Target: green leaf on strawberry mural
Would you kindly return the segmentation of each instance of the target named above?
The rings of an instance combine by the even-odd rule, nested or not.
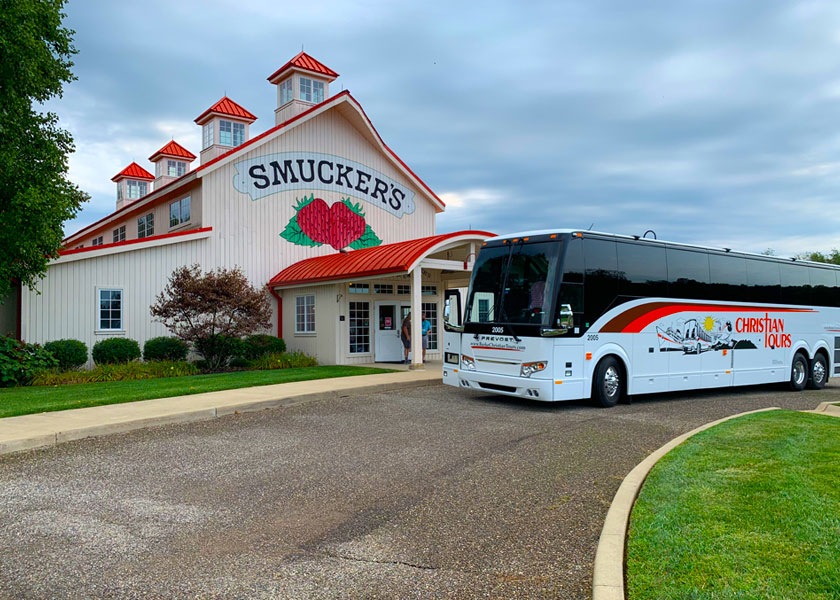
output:
[[[348,246],[352,249],[359,249],[377,246],[381,244],[382,240],[374,233],[370,225],[366,225],[366,229],[362,236]]]
[[[317,242],[313,240],[302,231],[297,221],[297,213],[304,207],[314,200],[314,193],[307,198],[306,197],[298,199],[295,207],[295,214],[287,224],[280,236],[293,244],[305,246],[320,246],[324,244]]]
[[[360,203],[353,204],[349,198],[346,198],[341,201],[349,209],[356,214],[362,217],[365,217],[365,214]]]

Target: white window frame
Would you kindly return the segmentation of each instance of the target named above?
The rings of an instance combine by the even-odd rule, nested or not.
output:
[[[95,322],[96,326],[95,331],[98,333],[108,333],[125,332],[125,289],[119,286],[103,286],[96,287],[95,298]],[[102,292],[119,292],[120,296],[119,300],[120,304],[119,311],[119,327],[116,328],[112,327],[102,328],[101,310]],[[112,317],[107,320],[114,320]]]
[[[95,238],[91,241],[91,246],[99,246],[103,245],[103,236],[99,236]]]
[[[233,121],[232,124],[232,142],[234,147],[238,147],[245,142],[245,124]]]
[[[315,323],[315,294],[308,294],[295,297],[295,334],[316,334]]]
[[[127,192],[126,197],[128,199],[138,199],[143,197],[147,194],[148,186],[147,181],[132,180],[126,180],[126,188]]]
[[[300,76],[299,79],[299,84],[300,100],[309,103],[313,103],[313,84],[314,80],[309,78],[304,77]]]
[[[280,107],[292,101],[294,97],[293,96],[293,77],[290,77],[279,83],[280,103]]]
[[[214,124],[212,120],[211,122],[204,124],[202,128],[202,149],[208,148],[214,144]]]
[[[371,303],[367,300],[353,300],[348,303],[348,354],[355,356],[362,355],[367,355],[371,354],[373,337],[371,329],[372,322],[371,319]],[[354,331],[353,325],[354,321],[354,304],[359,305],[364,305],[366,310],[368,326],[366,337],[364,334],[364,325],[356,326],[356,334],[366,339],[367,350],[357,352],[353,351],[352,338]],[[360,308],[355,308],[357,312],[361,310]]]
[[[127,226],[123,225],[116,228],[112,231],[112,235],[113,243],[117,243],[126,240],[126,227]]]
[[[229,147],[233,146],[233,122],[226,120],[219,120],[219,145]],[[229,138],[226,142],[225,138]]]
[[[118,201],[123,199],[123,183],[124,182],[121,181],[117,182],[117,199]]]
[[[146,238],[154,235],[154,213],[149,213],[137,219],[138,221],[138,231],[137,235],[138,239]]]
[[[367,283],[349,283],[348,286],[348,293],[353,295],[370,294],[370,285]]]
[[[320,103],[324,101],[325,89],[324,82],[316,80],[312,80],[312,99],[313,103]]]
[[[186,163],[182,161],[167,159],[166,176],[179,177],[186,173]]]
[[[187,196],[169,204],[170,208],[169,227],[170,229],[178,227],[186,223],[189,223],[191,219],[191,196]],[[173,207],[177,205],[178,207],[178,222],[173,224],[172,211]],[[184,202],[189,206],[189,213],[186,219],[184,219]]]

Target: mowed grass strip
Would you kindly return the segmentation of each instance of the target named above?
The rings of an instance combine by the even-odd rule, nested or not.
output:
[[[840,418],[787,411],[769,411],[732,420],[702,432],[668,453],[652,470],[633,509],[626,552],[627,600],[817,600],[840,599]]]
[[[0,389],[0,417],[4,417],[161,398],[249,387],[310,380],[393,372],[392,370],[357,366],[318,366],[312,367],[199,375],[179,377],[54,386],[36,386]]]

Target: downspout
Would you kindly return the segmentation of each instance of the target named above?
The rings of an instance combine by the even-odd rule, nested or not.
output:
[[[276,290],[269,285],[268,284],[267,288],[269,292],[277,301],[277,338],[283,338],[282,327],[282,323],[283,319],[282,312],[282,297],[275,291]]]

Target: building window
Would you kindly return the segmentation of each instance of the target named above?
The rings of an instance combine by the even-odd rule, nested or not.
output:
[[[175,227],[180,224],[188,222],[191,216],[190,211],[190,198],[189,196],[170,204],[170,228]]]
[[[143,238],[148,237],[154,234],[154,213],[150,213],[138,219],[138,238]]]
[[[394,294],[394,289],[393,284],[374,284],[374,294]]]
[[[99,237],[93,239],[91,243],[91,246],[99,246],[103,245],[103,236],[99,236]]]
[[[410,293],[410,285],[404,284],[398,284],[397,287],[397,294],[400,295],[409,295]]]
[[[245,127],[244,124],[228,121],[220,121],[219,136],[219,144],[226,146],[238,146],[244,143],[244,131]]]
[[[483,298],[485,299],[478,299],[478,313],[479,315],[478,320],[483,323],[490,320],[490,314],[489,299]]]
[[[122,290],[118,289],[98,289],[99,316],[98,320],[99,330],[122,330]]]
[[[437,350],[438,348],[437,308],[437,303],[422,303],[422,312],[431,324],[431,329],[428,334],[428,350]]]
[[[123,199],[123,186],[122,182],[117,182],[117,200],[119,201]]]
[[[311,103],[321,103],[324,99],[324,83],[320,81],[316,81],[308,78],[300,77],[300,100]]]
[[[349,302],[349,352],[353,354],[370,352],[370,317],[369,302]]]
[[[126,238],[126,228],[124,224],[118,228],[113,230],[113,243],[124,241]]]
[[[186,173],[186,163],[182,161],[171,160],[167,160],[167,176],[180,177]]]
[[[205,149],[213,145],[214,141],[214,127],[212,121],[203,126],[202,131],[202,149]]]
[[[296,304],[295,333],[315,333],[315,295],[296,296]]]
[[[437,296],[437,286],[431,285],[422,285],[421,288],[421,295],[426,296]]]
[[[142,197],[147,194],[147,182],[143,181],[130,180],[126,180],[127,190],[127,199],[137,199]]]
[[[293,99],[293,94],[292,79],[291,77],[279,83],[280,103],[281,106],[289,102]]]
[[[348,292],[351,294],[369,294],[370,290],[369,288],[369,284],[365,283],[350,283],[348,287]]]

